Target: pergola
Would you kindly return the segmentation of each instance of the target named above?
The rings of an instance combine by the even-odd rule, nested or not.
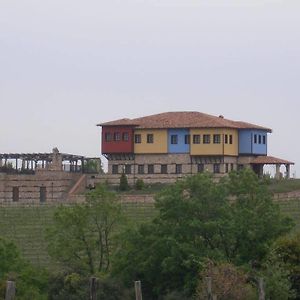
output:
[[[0,153],[0,168],[8,168],[8,161],[13,161],[15,170],[21,169],[22,170],[35,170],[38,163],[40,164],[43,169],[48,167],[47,166],[51,163],[53,159],[53,153]],[[76,170],[78,165],[84,166],[84,161],[87,159],[83,156],[63,153],[59,153],[60,156],[63,162],[68,161],[73,169]]]
[[[294,163],[294,162],[289,161],[274,157],[270,156],[259,156],[250,162],[253,169],[259,176],[263,176],[263,166],[266,165],[275,165],[276,169],[275,178],[278,179],[280,178],[280,168],[283,164],[286,168],[286,178],[290,178],[290,166],[295,164]]]

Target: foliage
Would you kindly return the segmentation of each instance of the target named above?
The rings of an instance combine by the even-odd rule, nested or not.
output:
[[[161,192],[156,198],[156,206],[159,210],[159,215],[151,224],[143,224],[138,228],[133,228],[124,233],[122,246],[118,249],[114,263],[114,274],[120,275],[127,284],[133,280],[139,279],[144,283],[146,295],[152,299],[157,299],[158,295],[165,295],[175,290],[184,291],[191,295],[196,290],[198,274],[207,258],[217,261],[228,261],[236,265],[259,265],[267,254],[270,246],[277,237],[291,229],[292,225],[291,220],[281,215],[278,206],[272,202],[272,198],[266,187],[251,170],[246,169],[238,173],[232,173],[228,179],[222,180],[215,184],[209,174],[200,174],[178,182]]]
[[[62,206],[54,213],[54,223],[52,227],[48,229],[48,234],[47,234],[49,254],[56,260],[64,265],[69,272],[73,272],[81,274],[95,274],[99,272],[107,272],[110,267],[110,259],[112,238],[113,230],[122,220],[121,206],[115,194],[107,191],[103,186],[98,186],[95,190],[91,191],[87,194],[87,202],[84,204],[80,204],[69,206]]]
[[[141,179],[137,179],[135,185],[136,190],[143,190],[145,187],[144,181]]]
[[[271,191],[275,193],[284,193],[293,191],[298,190],[300,190],[300,179],[293,178],[289,179],[283,178],[285,179],[277,180],[279,179],[274,179],[270,180],[269,189]]]
[[[127,177],[125,173],[122,173],[120,179],[119,190],[121,191],[125,191],[129,190],[129,187]]]
[[[46,299],[46,292],[48,275],[44,270],[40,270],[33,267],[22,258],[19,251],[15,245],[11,242],[4,239],[0,237],[0,295],[4,297],[6,285],[6,280],[11,280],[16,282],[17,290],[17,295],[18,299],[26,300],[35,299]]]
[[[202,300],[200,299],[206,300],[208,296],[207,293],[207,277],[210,277],[212,280],[212,294],[218,297],[216,299],[223,300],[229,299],[234,300],[242,300],[257,299],[256,291],[253,286],[249,284],[248,275],[244,271],[240,270],[232,264],[226,263],[221,263],[217,264],[212,262],[213,261],[208,261],[205,267],[200,274],[200,280],[197,289],[197,299]]]
[[[89,282],[90,278],[86,276],[80,274],[74,273],[58,273],[51,276],[49,282],[49,300],[74,300],[89,299]],[[114,300],[126,300],[133,299],[133,295],[132,291],[128,290],[119,282],[110,278],[104,278],[100,277],[97,281],[97,299]]]
[[[291,287],[295,292],[297,299],[300,299],[300,232],[289,236],[285,236],[278,239],[275,243],[272,250],[272,255],[270,259],[272,265],[276,264],[280,264],[281,266],[289,276]]]

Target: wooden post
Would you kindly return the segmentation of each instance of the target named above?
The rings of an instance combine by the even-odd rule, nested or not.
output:
[[[207,287],[207,296],[208,298],[206,299],[210,300],[213,300],[212,291],[212,278],[210,277],[206,277]]]
[[[90,300],[97,300],[97,278],[95,277],[91,277],[90,280]]]
[[[135,288],[136,300],[142,300],[142,294],[141,285],[141,281],[135,281]]]
[[[258,286],[259,288],[259,300],[265,300],[265,293],[264,282],[263,278],[259,278]]]
[[[6,293],[5,300],[13,300],[15,299],[16,287],[15,282],[13,281],[7,281],[6,288]]]

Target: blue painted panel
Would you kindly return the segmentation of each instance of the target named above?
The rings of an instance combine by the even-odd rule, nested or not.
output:
[[[242,154],[265,155],[267,155],[267,132],[262,130],[240,130],[239,133],[239,153]]]
[[[168,132],[168,152],[171,153],[189,153],[190,151],[190,146],[189,144],[185,144],[185,136],[190,134],[188,129],[169,129]],[[177,144],[172,144],[171,142],[172,136],[177,136],[177,140]],[[176,139],[176,138],[173,137],[173,139]]]
[[[239,154],[252,154],[251,137],[251,131],[249,130],[239,130]]]

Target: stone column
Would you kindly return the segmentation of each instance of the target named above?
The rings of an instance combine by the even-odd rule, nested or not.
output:
[[[286,178],[289,179],[290,177],[290,165],[288,164],[286,164],[285,168],[286,166]]]
[[[3,165],[3,162],[1,158],[0,160],[0,167],[4,166]]]
[[[276,179],[280,179],[280,164],[276,164],[276,172],[275,177]]]

